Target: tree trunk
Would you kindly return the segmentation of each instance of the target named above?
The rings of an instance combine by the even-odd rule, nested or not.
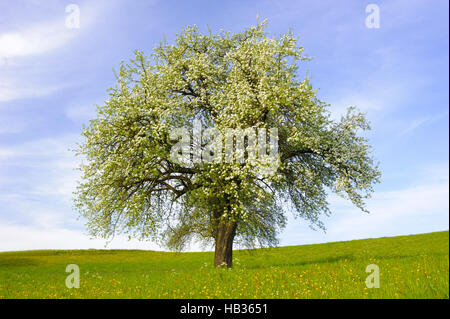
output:
[[[232,265],[232,256],[233,242],[235,235],[237,226],[237,222],[230,222],[226,223],[221,223],[217,226],[215,242],[215,254],[214,263],[215,267],[221,267],[225,266],[231,269]]]

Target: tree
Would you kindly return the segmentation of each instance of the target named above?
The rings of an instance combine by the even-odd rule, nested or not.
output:
[[[370,147],[364,137],[358,135],[359,130],[370,129],[365,116],[352,108],[338,121],[332,120],[326,103],[319,100],[308,78],[298,79],[298,62],[308,60],[291,32],[277,38],[269,38],[265,30],[265,21],[238,34],[222,33],[202,35],[196,27],[189,27],[176,37],[174,44],[161,41],[149,58],[138,50],[130,63],[121,63],[116,85],[110,89],[108,100],[98,108],[98,114],[83,131],[85,139],[76,152],[83,157],[82,179],[77,188],[75,205],[87,220],[87,226],[91,235],[107,238],[121,232],[142,239],[150,238],[176,250],[181,250],[193,239],[215,244],[214,266],[232,266],[233,242],[248,247],[277,245],[277,233],[285,226],[287,210],[311,222],[312,227],[325,228],[319,217],[330,212],[326,198],[328,192],[332,191],[348,199],[362,211],[366,211],[364,201],[373,191],[373,184],[379,182],[380,173],[370,154]],[[183,129],[206,136],[212,132],[215,139],[188,137]],[[226,138],[236,153],[230,155],[223,151]],[[275,156],[270,157],[270,150],[262,147],[269,144],[269,134]],[[252,132],[259,132],[257,144]]]

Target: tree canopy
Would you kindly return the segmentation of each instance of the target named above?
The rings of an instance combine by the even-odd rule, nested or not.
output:
[[[157,241],[172,249],[182,249],[193,239],[216,244],[215,265],[227,264],[231,268],[233,241],[249,247],[277,245],[277,233],[285,226],[287,211],[307,220],[314,226],[324,228],[320,216],[330,214],[326,194],[333,192],[349,200],[362,211],[366,211],[364,200],[373,192],[373,185],[379,181],[381,174],[371,155],[368,140],[358,133],[370,128],[365,116],[352,107],[339,121],[332,120],[328,104],[318,99],[308,77],[299,79],[299,64],[308,59],[291,31],[277,38],[268,37],[265,21],[236,34],[226,32],[201,34],[197,27],[188,27],[171,43],[162,41],[149,57],[139,50],[128,63],[122,63],[116,77],[118,82],[109,90],[109,97],[98,109],[98,114],[83,131],[84,142],[79,145],[78,153],[84,159],[81,168],[83,174],[76,193],[75,205],[87,220],[87,227],[92,235],[108,238],[122,231],[133,237]],[[218,138],[214,149],[207,149],[208,132],[220,133],[226,137],[229,129],[236,130],[230,142],[239,152],[238,143],[244,146],[242,155],[235,153],[232,161],[226,159],[227,154],[221,146],[224,139]],[[251,137],[253,132],[268,132],[257,140],[269,144],[269,132],[276,132],[275,157],[269,157],[270,150],[259,148]],[[250,147],[257,147],[259,157],[251,156]],[[177,160],[173,154],[183,154],[185,161]],[[197,156],[189,151],[196,148],[202,150]],[[183,148],[173,150],[183,140]],[[213,160],[202,160],[212,155],[216,155]],[[193,132],[194,137],[186,136],[186,132]],[[195,139],[195,130],[201,135]]]

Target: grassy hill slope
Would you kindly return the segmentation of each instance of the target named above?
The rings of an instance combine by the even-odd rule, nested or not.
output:
[[[73,250],[5,252],[0,253],[0,298],[449,298],[449,231],[426,234],[298,246],[294,246],[265,249],[234,251],[234,269],[214,269],[212,265],[213,252],[186,253],[178,253],[132,250]],[[67,289],[65,283],[67,275],[65,271],[68,264],[77,264],[80,270],[80,288]],[[380,288],[367,288],[365,282],[368,275],[365,268],[370,264],[376,264],[380,271]]]

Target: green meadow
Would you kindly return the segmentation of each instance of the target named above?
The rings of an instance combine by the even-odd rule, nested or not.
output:
[[[449,231],[426,234],[274,248],[234,251],[234,267],[230,269],[215,269],[212,264],[213,252],[178,253],[135,250],[52,250],[9,252],[0,253],[0,298],[301,298],[449,298]],[[80,270],[80,288],[66,288],[67,264],[77,264]],[[379,288],[366,288],[366,279],[371,273],[366,272],[366,268],[370,263],[379,267]]]

